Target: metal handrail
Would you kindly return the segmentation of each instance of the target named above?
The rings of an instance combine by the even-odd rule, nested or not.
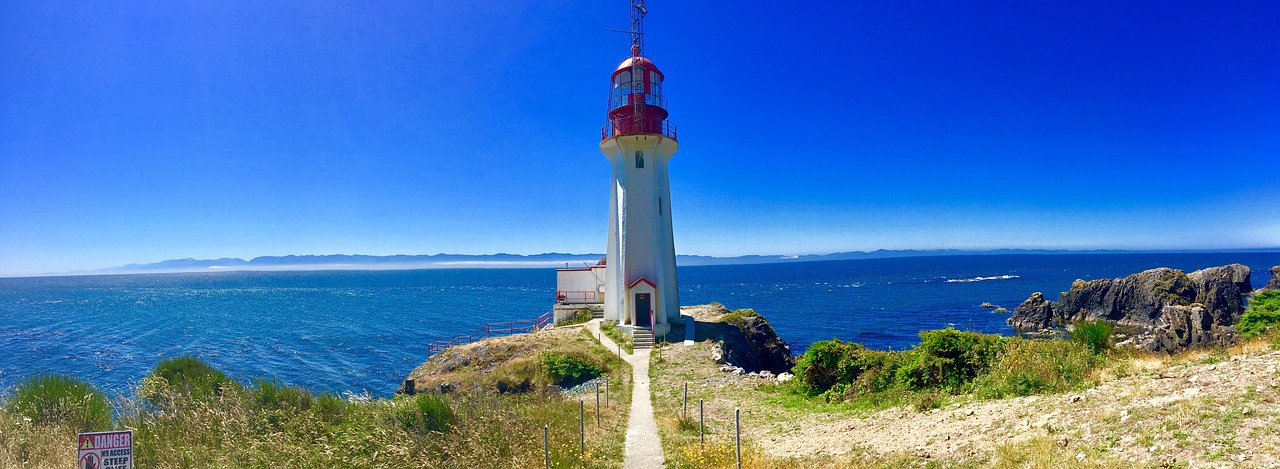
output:
[[[449,341],[436,341],[428,343],[428,357],[449,348],[473,342],[492,336],[500,334],[509,334],[521,332],[535,332],[546,328],[553,319],[552,312],[547,312],[537,318],[533,319],[510,321],[486,324],[471,334],[456,337]]]
[[[556,294],[557,303],[565,303],[574,300],[579,300],[582,302],[594,301],[598,300],[598,291],[568,290],[558,290]]]
[[[663,120],[661,124],[661,135],[665,136],[678,141],[678,134],[676,125],[667,120]],[[621,134],[615,132],[613,121],[611,119],[607,119],[601,130],[601,141]]]

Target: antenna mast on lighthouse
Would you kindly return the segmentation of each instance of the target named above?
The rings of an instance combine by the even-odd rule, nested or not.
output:
[[[643,0],[634,0],[632,4],[630,21],[631,25],[632,44],[631,51],[634,57],[643,57],[643,18],[648,13]],[[639,128],[646,118],[644,99],[633,101],[633,128]],[[640,65],[640,60],[632,60],[631,75],[633,86],[643,76],[644,70]]]
[[[633,55],[639,56],[643,54],[643,19],[647,12],[644,0],[635,0],[632,5],[631,14],[631,28],[630,32],[632,35]]]

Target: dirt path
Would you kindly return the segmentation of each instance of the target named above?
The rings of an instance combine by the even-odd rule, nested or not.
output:
[[[642,350],[637,353],[628,354],[624,352],[622,356],[632,367],[633,374],[632,381],[633,385],[631,405],[625,445],[624,468],[646,469],[665,467],[665,462],[661,442],[658,435],[657,425],[654,414],[650,389],[649,366],[650,354],[648,350]],[[606,336],[600,335],[599,320],[594,320],[587,324],[593,334],[597,335],[605,347],[612,350],[618,350],[618,346]]]

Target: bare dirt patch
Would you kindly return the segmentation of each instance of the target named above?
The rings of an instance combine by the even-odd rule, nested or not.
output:
[[[1173,359],[1158,356],[1114,357],[1098,377],[1100,384],[1083,392],[982,401],[970,396],[949,397],[941,408],[922,412],[904,404],[879,411],[823,402],[791,395],[773,380],[721,372],[711,358],[710,346],[701,341],[694,346],[670,345],[661,350],[663,360],[655,361],[653,389],[656,413],[672,427],[682,411],[683,384],[688,381],[692,412],[697,412],[697,399],[704,399],[711,433],[715,438],[732,437],[732,409],[741,407],[744,437],[760,452],[782,465],[787,461],[819,466],[873,465],[898,465],[906,461],[939,461],[958,465],[1034,466],[1045,463],[1054,466],[1280,466],[1280,352],[1262,349],[1191,353]]]

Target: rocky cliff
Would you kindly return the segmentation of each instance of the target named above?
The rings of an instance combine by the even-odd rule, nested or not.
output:
[[[1153,351],[1172,351],[1189,347],[1229,344],[1236,340],[1233,325],[1244,309],[1244,295],[1251,291],[1249,267],[1237,264],[1199,270],[1188,274],[1176,269],[1158,268],[1116,279],[1076,280],[1068,291],[1060,293],[1057,302],[1049,302],[1038,291],[1016,309],[1008,322],[1020,331],[1035,331],[1084,320],[1105,320],[1134,331],[1132,346]]]
[[[1271,274],[1271,278],[1268,282],[1264,287],[1264,289],[1269,290],[1280,290],[1280,266],[1275,266],[1270,269]]]
[[[682,313],[691,316],[696,322],[695,332],[699,341],[712,340],[712,359],[718,363],[740,368],[747,372],[767,371],[777,374],[789,371],[795,362],[789,347],[777,334],[763,316],[750,309],[730,310],[718,303],[680,308]]]

